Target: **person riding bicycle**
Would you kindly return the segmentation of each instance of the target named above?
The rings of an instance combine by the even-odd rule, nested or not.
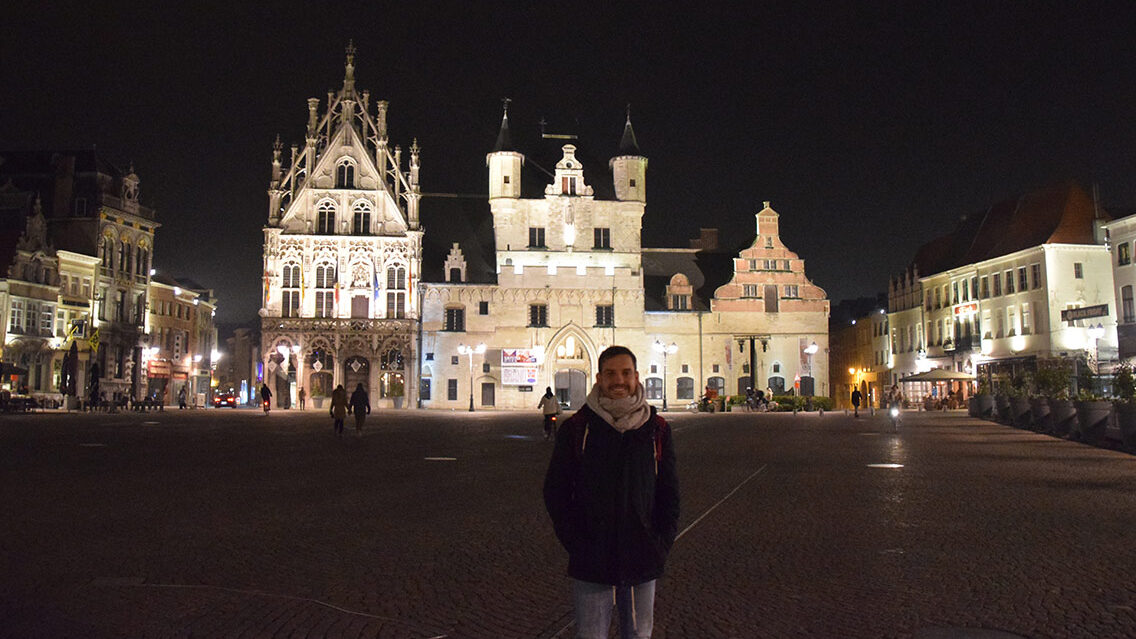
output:
[[[904,397],[902,392],[896,384],[894,384],[887,392],[885,400],[889,408],[894,407],[902,408],[904,400]]]

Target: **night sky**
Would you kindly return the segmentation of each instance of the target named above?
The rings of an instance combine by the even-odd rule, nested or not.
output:
[[[390,140],[406,148],[416,136],[422,148],[422,191],[434,193],[486,193],[485,159],[499,127],[502,97],[510,97],[512,128],[534,130],[543,116],[551,132],[577,133],[596,158],[615,154],[628,102],[639,143],[649,162],[644,246],[685,246],[701,226],[718,226],[727,237],[751,233],[763,199],[773,201],[787,245],[805,259],[807,275],[835,301],[874,294],[909,262],[919,244],[952,229],[959,216],[1037,187],[1068,179],[1099,186],[1102,205],[1126,212],[1136,208],[1136,12],[1133,3],[799,3],[687,3],[682,11],[652,12],[649,3],[563,3],[564,8],[530,7],[530,3],[258,3],[255,9],[220,3],[208,11],[186,2],[179,9],[86,2],[7,7],[0,32],[0,149],[70,149],[94,146],[110,161],[133,165],[141,178],[141,200],[158,211],[156,267],[216,289],[223,323],[252,320],[260,304],[262,235],[273,138],[302,144],[307,97],[321,97],[342,84],[345,43],[355,40],[357,86],[390,103]]]

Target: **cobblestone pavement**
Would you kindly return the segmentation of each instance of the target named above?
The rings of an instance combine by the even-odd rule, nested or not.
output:
[[[0,637],[217,637],[566,638],[572,636],[564,556],[543,510],[541,484],[551,446],[541,439],[537,414],[386,412],[370,417],[363,437],[335,438],[322,412],[218,410],[115,415],[41,414],[0,418]],[[890,433],[883,416],[732,414],[672,414],[683,495],[682,533],[658,589],[655,637],[906,637],[943,639],[971,636],[1136,637],[1136,457],[949,414],[906,414],[899,434]]]

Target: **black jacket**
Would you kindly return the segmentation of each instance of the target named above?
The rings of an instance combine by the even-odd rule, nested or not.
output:
[[[639,584],[662,576],[666,558],[677,534],[679,499],[675,454],[669,425],[651,409],[651,417],[642,427],[621,434],[586,406],[561,425],[544,484],[545,504],[559,539],[569,554],[568,575],[587,582],[624,586]]]

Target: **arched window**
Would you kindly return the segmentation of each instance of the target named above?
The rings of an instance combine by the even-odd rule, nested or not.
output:
[[[694,380],[690,377],[679,377],[677,381],[676,399],[694,399]]]
[[[336,281],[336,271],[334,265],[324,263],[316,266],[315,271],[315,316],[320,318],[335,317],[334,285]]]
[[[323,201],[318,205],[317,212],[317,234],[335,234],[335,218],[336,212],[334,203],[327,201]]]
[[[286,264],[282,270],[282,294],[281,317],[297,317],[299,314],[300,290],[299,292],[300,280],[300,266],[297,264]]]
[[[336,174],[336,188],[354,188],[355,170],[355,165],[346,159],[341,161],[337,167]]]
[[[406,286],[406,269],[401,266],[390,266],[387,271],[387,288],[390,289],[405,290]]]
[[[646,399],[652,400],[662,400],[663,386],[662,379],[657,377],[648,377],[645,382]]]
[[[406,269],[401,266],[390,266],[387,271],[387,311],[386,316],[389,318],[405,318],[406,296]]]
[[[707,387],[716,390],[720,396],[725,393],[725,381],[723,377],[719,376],[709,377],[707,381]]]
[[[353,220],[353,228],[352,233],[355,235],[368,235],[371,231],[371,207],[369,203],[365,201],[361,201],[354,205]]]
[[[121,240],[118,244],[118,254],[116,264],[118,271],[126,271],[126,261],[129,250],[126,240]]]

